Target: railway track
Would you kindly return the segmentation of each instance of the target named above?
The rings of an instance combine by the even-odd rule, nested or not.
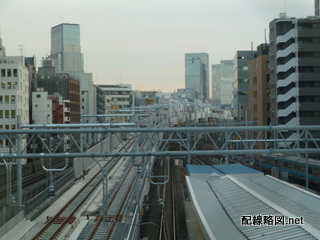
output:
[[[56,215],[49,219],[42,228],[32,239],[35,240],[41,240],[56,239],[62,236],[67,229],[75,222],[76,216],[80,214],[80,211],[86,202],[90,197],[96,190],[102,182],[101,171],[100,169],[95,175],[92,179],[90,179],[86,185],[68,202],[62,208]],[[117,165],[120,158],[110,161],[102,167],[104,168],[107,167],[109,172],[113,170]],[[132,138],[127,144],[120,149],[120,151],[131,148],[134,142],[133,142]]]
[[[160,225],[160,229],[159,240],[176,240],[177,238],[176,227],[176,189],[174,171],[173,172],[174,166],[174,161],[170,159],[170,178],[168,183],[164,185],[162,198],[164,201],[164,203],[161,216]]]
[[[129,194],[132,189],[134,183],[135,177],[135,173],[131,165],[127,170],[119,183],[116,188],[108,198],[108,207],[109,211],[107,220],[107,223],[103,223],[103,215],[98,215],[94,222],[95,222],[94,226],[92,227],[91,231],[86,238],[87,240],[96,239],[102,240],[103,239],[110,239],[117,223],[117,222],[121,222],[123,217],[122,212],[124,206]]]

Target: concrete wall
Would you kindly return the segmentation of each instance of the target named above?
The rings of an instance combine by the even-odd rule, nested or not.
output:
[[[112,135],[112,138],[109,137],[99,143],[87,151],[88,153],[107,152],[112,152],[113,148],[117,145],[121,143],[120,142],[119,137],[121,140],[122,135],[121,138],[118,133],[118,138],[116,135]],[[92,158],[75,158],[74,162],[74,166],[75,178],[79,178],[83,175],[83,171],[87,171],[91,169],[96,163]]]

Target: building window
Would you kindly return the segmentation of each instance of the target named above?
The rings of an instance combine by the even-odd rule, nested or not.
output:
[[[5,118],[9,118],[10,117],[10,113],[9,110],[5,110]]]
[[[10,77],[11,77],[11,69],[7,69],[7,76]]]
[[[4,118],[3,117],[3,110],[0,110],[0,119]]]
[[[7,89],[11,89],[12,83],[11,82],[7,82]]]
[[[13,69],[13,76],[16,77],[18,76],[17,69]]]
[[[3,102],[3,97],[4,96],[0,95],[0,104],[4,103]]]
[[[4,89],[6,89],[6,83],[4,82],[1,83],[1,88]]]
[[[257,77],[254,77],[253,80],[253,84],[257,84]]]
[[[266,77],[266,81],[269,82],[270,82],[270,74],[267,74]]]
[[[11,110],[11,118],[15,118],[16,116],[16,111],[15,110]]]
[[[5,77],[6,76],[6,72],[5,69],[1,69],[1,77]]]
[[[11,129],[16,129],[16,125],[14,124],[12,124],[11,127]]]
[[[36,98],[41,98],[41,96],[42,95],[38,94],[37,93]]]
[[[15,103],[15,95],[11,95],[11,103]]]
[[[9,104],[9,98],[10,100],[9,96],[10,95],[5,95],[5,104]]]

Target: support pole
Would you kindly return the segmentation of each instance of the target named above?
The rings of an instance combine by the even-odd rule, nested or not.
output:
[[[308,152],[306,152],[305,155],[305,159],[306,163],[305,168],[305,173],[306,177],[305,178],[306,184],[306,188],[309,188],[309,165]],[[307,138],[307,131],[305,131],[305,148],[308,149],[308,144],[309,140]]]
[[[18,211],[21,211],[22,209],[22,162],[21,164],[22,159],[21,158],[17,158],[16,160],[17,164],[17,185],[18,205]],[[17,149],[18,154],[22,154],[22,136],[20,133],[18,135],[17,133],[17,137],[16,141]],[[21,117],[19,114],[17,117],[17,129],[20,129],[21,121]]]

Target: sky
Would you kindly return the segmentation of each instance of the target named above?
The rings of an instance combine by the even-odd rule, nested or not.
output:
[[[134,90],[151,90],[172,92],[179,88],[184,88],[184,53],[205,52],[209,54],[209,65],[217,64],[222,60],[233,59],[237,50],[250,50],[252,44],[254,49],[260,44],[265,42],[265,30],[268,38],[268,30],[269,22],[278,17],[281,12],[286,12],[289,17],[305,17],[314,15],[314,0],[157,0],[27,0],[0,0],[0,33],[7,56],[18,56],[22,54],[26,56],[37,56],[37,67],[41,67],[41,59],[50,55],[50,40],[51,28],[62,23],[69,23],[80,24],[81,44],[81,50],[84,55],[85,72],[93,73],[94,84],[131,84]]]

